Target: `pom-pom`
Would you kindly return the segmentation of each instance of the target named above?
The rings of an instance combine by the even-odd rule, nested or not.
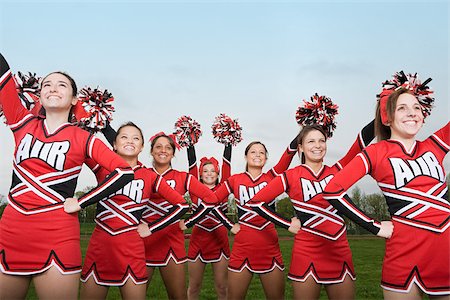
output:
[[[29,73],[27,75],[19,71],[17,74],[14,74],[14,79],[17,91],[21,101],[24,107],[31,111],[38,102],[39,104],[40,91],[40,87],[39,85],[42,78],[36,76],[36,73],[27,72]]]
[[[414,93],[422,107],[424,117],[430,115],[433,104],[435,99],[431,96],[434,92],[426,85],[433,79],[429,78],[422,83],[418,77],[417,73],[413,74],[410,73],[406,74],[402,71],[397,72],[393,75],[391,80],[387,80],[382,84],[383,88],[383,91],[389,90],[393,92],[393,91],[402,87],[408,89]],[[377,95],[378,101],[381,94]]]
[[[17,74],[13,74],[13,78],[15,83],[16,90],[23,106],[37,116],[41,107],[39,100],[40,94],[40,88],[39,84],[42,79],[41,77],[37,77],[35,73],[28,72],[28,74],[25,74],[19,71]],[[0,117],[3,117],[3,112],[0,107]]]
[[[237,119],[232,119],[225,114],[221,114],[216,117],[214,122],[212,125],[212,133],[216,141],[223,144],[227,145],[231,145],[235,146],[242,141],[242,128],[238,123]]]
[[[78,101],[75,107],[74,112],[75,122],[81,127],[87,130],[95,132],[104,129],[108,123],[112,122],[112,114],[115,110],[113,106],[114,97],[106,89],[103,91],[97,88],[93,89],[86,87],[79,92]]]
[[[199,139],[202,134],[201,127],[199,123],[188,116],[181,116],[176,122],[174,126],[175,128],[174,134],[176,138],[177,143],[182,147],[188,147],[193,145],[197,143]]]
[[[319,96],[316,92],[311,98],[309,102],[303,99],[304,105],[298,107],[296,114],[296,120],[298,124],[302,126],[313,125],[317,124],[323,127],[326,132],[328,137],[332,137],[333,132],[336,127],[335,117],[338,113],[338,106],[332,102],[330,98],[326,96]]]

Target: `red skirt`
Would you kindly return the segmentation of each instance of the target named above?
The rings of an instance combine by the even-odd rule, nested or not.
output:
[[[150,267],[156,267],[167,266],[167,265],[171,259],[177,264],[181,264],[187,261],[184,239],[184,232],[179,228],[179,224],[178,222],[152,234],[144,239],[146,258],[146,265]]]
[[[301,230],[296,234],[292,252],[292,256],[288,278],[294,281],[305,282],[311,275],[317,283],[324,284],[329,284],[342,283],[347,275],[353,280],[356,280],[352,258],[352,254],[345,233],[335,241],[324,238],[306,231]]]
[[[6,274],[17,275],[30,275],[44,272],[53,266],[57,267],[62,274],[73,274],[81,271],[80,227],[77,214],[67,214],[61,209],[29,215],[25,215],[17,211],[9,205],[7,205],[0,221],[0,247],[1,271]]]
[[[188,256],[188,261],[194,262],[200,259],[204,263],[212,263],[217,262],[224,258],[228,260],[230,255],[230,251],[228,237],[228,233],[227,229],[223,226],[221,226],[216,229],[212,231],[207,231],[194,225],[190,239],[189,245]]]
[[[386,240],[386,246],[385,255],[383,263],[381,287],[387,290],[404,293],[408,292],[414,283],[425,293],[431,295],[446,295],[450,294],[450,228],[442,233],[437,233],[403,224],[393,219],[394,229],[392,237]]]
[[[251,272],[260,274],[270,272],[276,268],[280,269],[282,271],[284,270],[284,266],[280,249],[278,242],[278,236],[273,224],[269,225],[262,230],[258,230],[245,225],[241,223],[240,230],[234,240],[234,242],[228,267],[229,270],[235,272],[240,272],[245,268]]]
[[[148,278],[145,261],[145,249],[143,240],[139,235],[136,230],[129,231],[113,236],[97,225],[94,230],[90,240],[85,259],[81,277],[81,281],[86,282],[92,275],[97,285],[114,286],[123,286],[129,278],[136,284],[145,284]]]

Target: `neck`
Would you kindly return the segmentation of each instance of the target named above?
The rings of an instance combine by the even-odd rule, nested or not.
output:
[[[157,172],[157,173],[161,174],[168,170],[170,168],[170,164],[165,164],[161,165],[155,162],[154,162],[153,166],[154,168]]]
[[[262,172],[262,168],[256,167],[248,167],[247,172],[254,178],[258,177]]]
[[[415,136],[409,137],[407,138],[403,137],[393,134],[392,133],[390,139],[393,140],[399,141],[400,142],[404,145],[407,150],[410,150],[413,145],[415,141]]]
[[[321,169],[323,165],[323,161],[317,162],[306,161],[305,165],[306,164],[309,167],[316,173]]]
[[[138,164],[138,157],[123,157],[122,155],[122,157],[130,166],[131,167],[133,168],[134,167]]]
[[[46,112],[46,123],[47,127],[50,132],[53,132],[59,127],[63,124],[68,122],[68,114],[66,114]]]

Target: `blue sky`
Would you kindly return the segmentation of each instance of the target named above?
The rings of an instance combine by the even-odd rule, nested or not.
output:
[[[221,156],[222,146],[213,140],[210,127],[216,115],[224,113],[240,120],[244,141],[233,150],[232,173],[244,171],[243,150],[253,140],[263,140],[269,151],[268,168],[275,164],[285,147],[299,129],[295,121],[295,111],[302,102],[316,92],[329,96],[340,107],[335,134],[328,144],[327,165],[336,162],[348,149],[360,128],[373,118],[376,100],[375,95],[380,91],[381,83],[397,71],[418,72],[421,79],[434,78],[430,85],[435,91],[435,108],[418,138],[423,139],[446,123],[450,114],[449,93],[449,5],[446,1],[199,1],[61,1],[0,1],[0,50],[8,60],[13,71],[31,71],[43,75],[56,70],[66,71],[74,77],[80,87],[98,85],[111,91],[116,99],[113,127],[130,120],[141,126],[147,138],[160,131],[171,132],[175,121],[180,115],[189,115],[202,125],[203,135],[197,145],[197,156]],[[0,194],[6,194],[10,185],[13,138],[8,128],[1,126],[0,131]],[[174,168],[187,170],[186,154],[183,150],[174,161]],[[94,178],[84,170],[79,182],[79,188],[94,184]],[[363,180],[359,185],[367,193],[376,192],[377,188],[371,180]],[[151,165],[147,146],[140,158],[145,164]],[[447,173],[450,167],[448,157],[445,165]],[[296,158],[291,166],[299,163]]]

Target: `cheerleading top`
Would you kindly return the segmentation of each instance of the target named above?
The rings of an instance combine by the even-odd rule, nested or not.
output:
[[[228,207],[227,199],[225,199],[217,205],[203,218],[196,223],[196,226],[206,231],[211,232],[219,228],[224,225],[229,229],[233,226],[233,222],[225,215]],[[231,158],[232,148],[231,144],[227,144],[224,149],[221,174],[220,184],[215,186],[210,190],[214,191],[218,189],[219,185],[231,176]],[[200,179],[199,171],[198,169],[194,145],[187,148],[189,168],[189,173],[199,179]],[[202,203],[202,199],[195,197],[191,197],[193,210],[197,210],[199,205]]]
[[[445,156],[450,151],[450,123],[447,124],[423,141],[415,141],[409,150],[401,142],[394,140],[388,140],[382,141],[368,147],[360,153],[342,170],[329,182],[324,192],[324,197],[342,213],[358,224],[374,234],[378,233],[380,229],[380,222],[370,217],[357,206],[353,202],[347,195],[348,189],[364,175],[369,174],[376,180],[385,197],[392,219],[407,225],[437,233],[443,233],[450,225],[450,205],[448,199],[448,188],[446,184],[443,163]]]
[[[135,176],[134,180],[130,182],[122,188],[113,194],[102,200],[98,203],[95,221],[98,225],[112,235],[114,235],[136,229],[142,216],[145,206],[154,193],[158,193],[175,204],[165,215],[149,224],[149,228],[152,233],[164,228],[176,221],[187,211],[188,205],[183,197],[168,185],[162,176],[158,175],[150,169],[146,168],[142,163],[139,162],[133,169]],[[95,173],[98,180],[101,180],[107,176],[106,170],[98,166],[92,168]]]
[[[254,196],[248,205],[260,215],[276,224],[288,229],[290,225],[290,220],[286,220],[279,214],[266,204],[283,192],[287,192],[291,200],[297,216],[301,222],[303,230],[322,237],[332,240],[336,240],[345,233],[345,223],[343,218],[338,214],[336,209],[327,201],[323,197],[323,191],[328,182],[332,179],[334,175],[373,140],[374,136],[374,120],[362,129],[357,138],[345,156],[331,167],[324,165],[317,173],[305,164],[296,167],[285,172],[271,181],[267,187],[263,189]]]
[[[152,171],[164,178],[169,186],[183,196],[187,191],[191,195],[204,199],[195,214],[188,219],[185,223],[186,227],[191,227],[211,210],[217,202],[217,199],[213,192],[201,183],[193,176],[185,172],[174,170],[170,168],[161,174],[158,174],[155,170],[151,168]],[[178,203],[174,203],[171,199],[166,199],[161,193],[154,193],[150,199],[145,202],[146,206],[142,216],[142,221],[146,223],[152,224],[170,211]]]
[[[89,159],[95,160],[110,173],[100,184],[77,200],[82,208],[90,204],[97,202],[116,191],[133,179],[133,172],[130,166],[119,156],[112,151],[101,141],[88,132],[68,123],[64,123],[53,132],[49,131],[44,117],[33,115],[21,105],[9,67],[4,57],[0,55],[0,104],[8,125],[13,132],[16,145],[13,161],[13,176],[11,188],[8,196],[9,204],[16,210],[23,214],[36,214],[62,208],[66,198],[73,197],[80,171],[84,162]]]
[[[267,172],[261,174],[254,179],[248,172],[233,175],[226,180],[224,182],[215,192],[219,201],[227,198],[229,194],[234,194],[237,204],[239,219],[239,223],[243,224],[258,230],[262,230],[270,224],[270,222],[260,216],[248,206],[249,202],[254,196],[259,191],[263,188],[275,177],[286,170],[288,168],[297,149],[296,144],[296,139],[294,139],[283,154],[279,162],[271,169]],[[271,199],[271,201],[267,204],[272,205],[275,203],[275,199]]]

